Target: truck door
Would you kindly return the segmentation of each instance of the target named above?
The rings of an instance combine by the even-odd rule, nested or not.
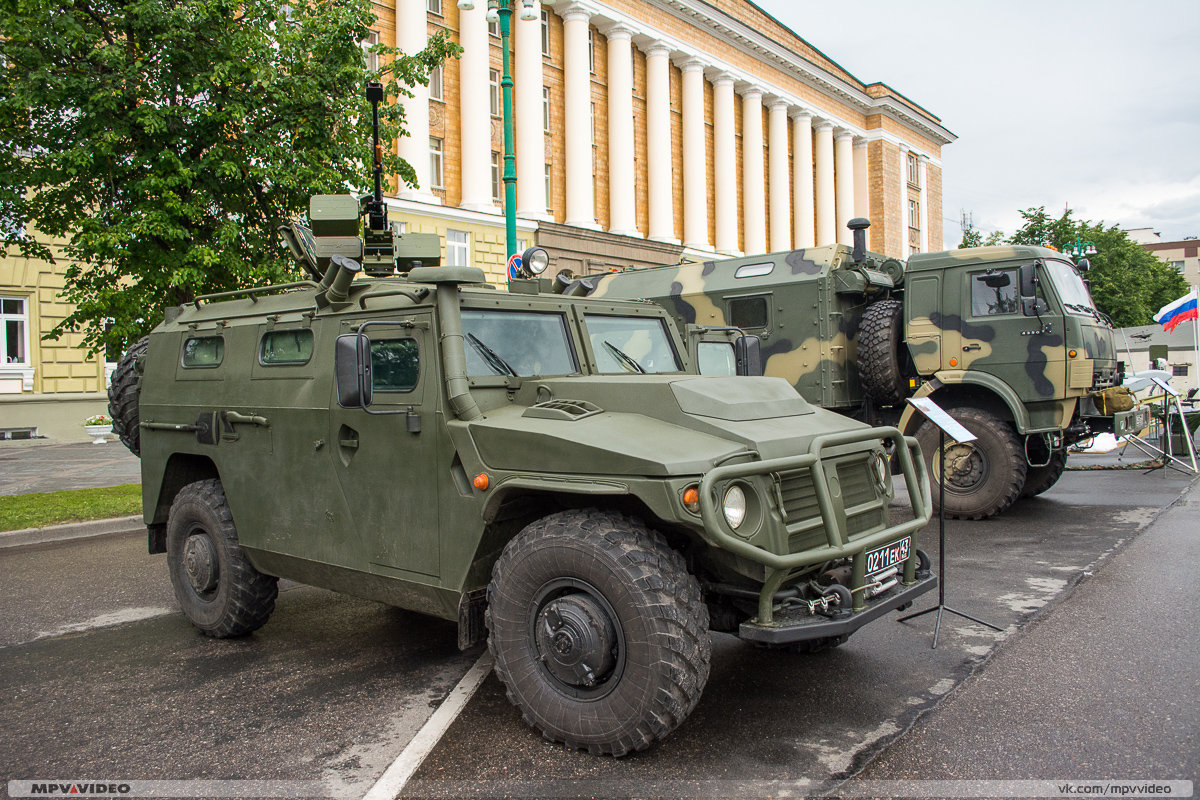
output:
[[[329,449],[334,471],[368,561],[366,570],[422,582],[440,576],[439,515],[437,481],[436,369],[431,340],[431,314],[409,314],[391,324],[371,324],[365,331],[371,341],[373,400],[370,409],[341,407],[334,396],[329,417]],[[361,324],[379,317],[344,320],[341,333],[354,332]]]
[[[958,347],[947,348],[945,368],[984,371],[1002,380],[1026,403],[1060,397],[1065,375],[1065,359],[1061,316],[1047,310],[1040,316],[1026,316],[1022,309],[1018,265],[966,269],[958,285],[961,291],[961,317]],[[955,358],[959,362],[956,368],[952,362]]]

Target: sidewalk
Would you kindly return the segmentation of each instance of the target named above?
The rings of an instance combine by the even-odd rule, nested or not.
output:
[[[141,483],[140,460],[116,439],[103,444],[47,442],[37,440],[6,442],[0,443],[0,495],[12,495]]]

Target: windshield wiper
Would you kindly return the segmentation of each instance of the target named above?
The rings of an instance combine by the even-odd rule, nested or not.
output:
[[[468,333],[466,338],[481,356],[497,374],[506,375],[513,377],[519,377],[514,368],[489,347],[480,340],[473,333]]]
[[[646,370],[633,358],[607,340],[603,340],[603,343],[607,349],[623,363],[633,371],[640,374],[646,374]]]

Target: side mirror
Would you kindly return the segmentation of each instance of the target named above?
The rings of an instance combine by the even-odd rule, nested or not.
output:
[[[1086,273],[1090,268],[1090,261],[1085,258],[1081,258],[1075,266],[1077,270],[1081,273]]]
[[[370,353],[370,339],[364,334],[351,333],[339,335],[336,340],[335,349],[335,371],[339,406],[346,408],[364,408],[372,404],[373,380]]]
[[[1036,272],[1037,263],[1029,263],[1021,266],[1019,271],[1020,281],[1020,293],[1023,298],[1032,298],[1036,296],[1036,288],[1038,280]]]
[[[736,370],[738,375],[749,376],[763,376],[763,368],[760,348],[761,344],[760,339],[753,335],[741,335],[735,341],[735,348]]]

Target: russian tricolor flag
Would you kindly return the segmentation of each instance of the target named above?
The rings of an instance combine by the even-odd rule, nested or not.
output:
[[[1180,323],[1189,320],[1197,321],[1198,311],[1197,293],[1194,289],[1186,295],[1166,305],[1153,317],[1156,322],[1162,325],[1167,332],[1171,332]]]

